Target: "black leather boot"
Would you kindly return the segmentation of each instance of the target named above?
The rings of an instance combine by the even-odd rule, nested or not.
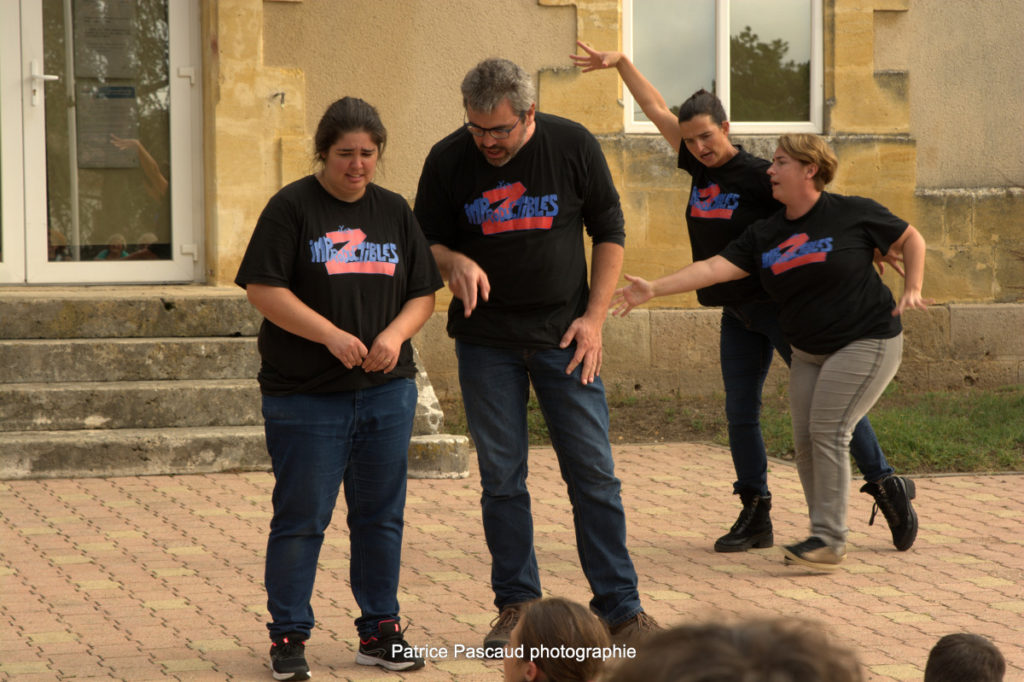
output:
[[[893,543],[897,550],[905,551],[913,545],[918,531],[918,518],[911,501],[916,497],[916,486],[911,478],[891,475],[880,481],[867,483],[861,487],[860,491],[871,495],[875,499],[868,525],[873,525],[877,512],[881,510],[891,531]]]
[[[745,491],[740,493],[743,506],[738,518],[727,534],[719,538],[715,543],[714,548],[716,552],[736,552],[745,551],[751,548],[771,548],[774,540],[772,524],[770,516],[771,504],[771,495],[764,496],[754,493]]]

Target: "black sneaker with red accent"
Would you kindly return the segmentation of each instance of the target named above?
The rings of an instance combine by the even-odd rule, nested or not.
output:
[[[270,655],[273,672],[273,677],[277,680],[308,680],[312,676],[304,655],[305,641],[299,633],[291,633],[278,639],[274,639],[270,651]]]
[[[415,655],[413,648],[404,639],[404,632],[395,618],[378,622],[377,633],[366,639],[360,638],[360,644],[356,659],[357,664],[370,666],[379,665],[390,671],[411,671],[423,668],[425,664],[423,659]]]

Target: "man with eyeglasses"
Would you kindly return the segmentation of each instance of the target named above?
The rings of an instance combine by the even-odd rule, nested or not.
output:
[[[659,627],[641,606],[634,567],[626,546],[625,517],[608,437],[608,408],[601,379],[602,325],[621,269],[625,236],[622,209],[599,143],[584,127],[566,119],[537,112],[532,78],[508,59],[486,59],[471,70],[461,84],[466,124],[434,145],[424,164],[414,210],[453,296],[448,315],[447,333],[455,339],[461,389],[469,428],[477,450],[483,492],[481,500],[484,531],[492,559],[492,584],[499,613],[483,643],[486,650],[499,657],[524,604],[542,596],[534,547],[530,497],[526,486],[528,450],[527,403],[531,383],[545,419],[572,505],[579,559],[594,595],[590,606],[608,625],[615,641],[626,642]],[[592,240],[592,269],[588,285],[583,229]]]

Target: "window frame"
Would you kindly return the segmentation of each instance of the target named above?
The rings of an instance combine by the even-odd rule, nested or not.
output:
[[[822,133],[824,117],[824,19],[823,0],[811,0],[810,117],[808,121],[730,121],[730,133],[737,134]],[[715,0],[715,70],[719,96],[727,112],[731,112],[730,38],[730,0]],[[659,134],[657,129],[652,122],[632,120],[636,102],[627,88],[623,87],[624,129],[626,133]],[[623,34],[623,51],[632,61],[633,57],[633,5],[644,0],[622,0]]]

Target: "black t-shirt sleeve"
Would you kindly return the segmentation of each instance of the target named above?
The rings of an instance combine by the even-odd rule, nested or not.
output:
[[[257,222],[234,282],[244,288],[249,284],[259,284],[288,287],[292,281],[298,247],[298,237],[302,219],[295,203],[280,192],[268,201]]]
[[[908,222],[891,213],[888,209],[872,199],[857,197],[863,204],[859,209],[865,217],[863,224],[867,236],[883,254],[887,253],[891,245],[900,238],[908,226]]]
[[[468,132],[458,130],[434,144],[423,164],[413,206],[413,210],[429,246],[438,244],[455,249],[459,242],[460,210],[462,206],[462,198],[458,196],[463,187],[460,179],[472,174],[472,154],[479,155],[471,140],[467,140]]]
[[[688,172],[691,176],[695,174],[696,168],[704,166],[690,152],[684,143],[681,140],[678,155],[677,167]]]
[[[443,287],[443,281],[426,239],[412,211],[406,208],[406,229],[407,247],[404,255],[407,265],[407,282],[405,296],[406,301],[415,298],[431,294]]]
[[[585,161],[587,165],[586,179],[587,185],[585,192],[582,213],[585,229],[595,243],[608,242],[625,245],[624,215],[621,208],[620,197],[614,185],[607,162],[599,143],[593,136],[588,133],[585,136]]]
[[[440,147],[448,140],[444,140],[434,147],[426,158],[419,180],[413,211],[420,227],[429,245],[439,244],[451,247],[455,244],[457,235],[457,215],[454,208],[456,204],[451,197],[451,171],[442,169]]]

